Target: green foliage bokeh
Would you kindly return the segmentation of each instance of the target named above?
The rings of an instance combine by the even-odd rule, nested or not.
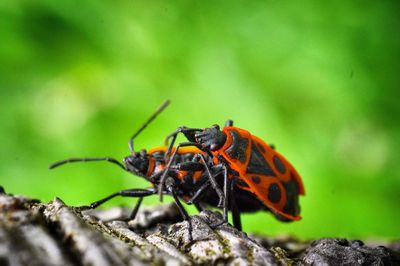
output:
[[[69,204],[84,205],[123,188],[148,187],[147,182],[106,163],[93,163],[69,165],[53,171],[47,169],[49,163],[72,156],[113,156],[119,159],[128,154],[127,139],[164,99],[171,99],[172,105],[137,138],[136,147],[147,148],[162,145],[164,137],[178,126],[206,127],[216,123],[223,124],[226,119],[233,119],[236,126],[244,128],[272,144],[294,164],[304,179],[307,195],[301,199],[303,221],[287,224],[281,223],[266,213],[244,215],[244,231],[275,235],[285,233],[305,238],[327,236],[398,238],[400,214],[399,114],[400,26],[399,5],[394,1],[306,1],[289,3],[284,1],[68,1],[23,1],[3,0],[0,4],[0,144],[0,183],[9,192],[28,195],[47,202],[57,195]],[[108,205],[124,204],[133,205],[134,200],[117,199]],[[155,197],[144,202],[151,204],[158,202]]]

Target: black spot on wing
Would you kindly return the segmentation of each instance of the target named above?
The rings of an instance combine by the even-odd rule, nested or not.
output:
[[[273,161],[276,169],[282,174],[284,174],[286,170],[286,168],[284,164],[281,160],[276,154],[273,158]]]
[[[297,183],[293,177],[292,177],[289,182],[282,182],[283,185],[286,191],[287,202],[286,203],[283,209],[284,212],[293,216],[297,216],[299,214],[300,210],[300,209],[298,201],[299,188]]]
[[[225,151],[230,155],[231,158],[236,159],[243,163],[246,161],[246,150],[249,143],[249,140],[240,136],[238,132],[231,130],[230,133],[232,137],[232,142],[231,146]]]
[[[271,176],[276,176],[276,175],[259,150],[256,145],[253,144],[252,147],[250,159],[246,171],[248,173],[255,174],[259,174]]]
[[[281,192],[280,187],[275,183],[273,183],[269,186],[268,191],[268,196],[267,194],[269,201],[271,201],[273,203],[279,203],[279,202],[281,198]]]
[[[253,183],[258,184],[262,181],[261,180],[259,176],[252,176],[252,179]]]

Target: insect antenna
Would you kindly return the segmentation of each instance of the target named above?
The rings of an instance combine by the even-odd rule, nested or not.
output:
[[[131,137],[129,140],[128,145],[131,152],[132,153],[134,152],[134,148],[133,143],[134,138],[140,134],[147,126],[150,122],[156,118],[158,114],[159,114],[169,105],[170,101],[171,100],[165,100],[161,105],[149,118]]]
[[[120,167],[125,170],[127,170],[123,164],[117,160],[113,158],[107,157],[102,157],[100,158],[71,158],[59,161],[54,163],[49,166],[49,169],[53,169],[62,165],[69,163],[82,162],[101,161],[107,161],[114,164],[119,166]]]
[[[94,158],[88,157],[90,158],[71,158],[59,161],[54,163],[49,166],[49,169],[53,169],[62,165],[69,163],[83,162],[100,161],[107,161],[114,164],[119,166],[120,167],[125,170],[127,170],[125,166],[122,163],[115,159],[110,157],[98,157]],[[143,131],[151,121],[169,105],[170,101],[166,99],[162,104],[150,117],[132,136],[129,140],[129,147],[131,152],[134,153],[133,143],[133,139]]]

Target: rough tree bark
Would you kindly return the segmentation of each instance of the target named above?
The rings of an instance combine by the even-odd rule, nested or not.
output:
[[[258,236],[249,236],[228,225],[223,225],[213,230],[209,225],[221,221],[221,214],[207,211],[194,216],[192,220],[193,232],[191,241],[188,232],[188,223],[181,220],[178,212],[174,205],[164,205],[142,208],[135,221],[128,221],[129,209],[115,208],[107,210],[82,212],[75,208],[66,205],[58,198],[47,204],[24,197],[0,193],[0,265],[105,265],[279,265],[400,265],[399,252],[399,242],[387,247],[380,246],[372,247],[365,245],[360,241],[350,241],[343,239],[328,238],[309,242],[303,242],[292,239],[265,238]]]

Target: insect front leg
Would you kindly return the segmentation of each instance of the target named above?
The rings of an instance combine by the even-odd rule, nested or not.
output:
[[[146,189],[133,189],[123,190],[112,194],[104,198],[94,202],[87,206],[82,206],[77,208],[83,210],[89,209],[93,209],[96,208],[106,202],[118,196],[127,197],[135,197],[140,198],[139,201],[144,197],[150,196],[156,194],[157,190],[154,188],[150,188]],[[137,209],[139,208],[138,206]]]
[[[171,152],[174,144],[179,133],[182,133],[186,137],[188,141],[192,142],[196,142],[195,137],[195,132],[202,131],[202,129],[194,128],[190,128],[183,126],[182,127],[178,127],[175,131],[168,135],[165,140],[165,145],[168,145],[168,148],[166,153],[165,154],[165,159],[166,161]]]

